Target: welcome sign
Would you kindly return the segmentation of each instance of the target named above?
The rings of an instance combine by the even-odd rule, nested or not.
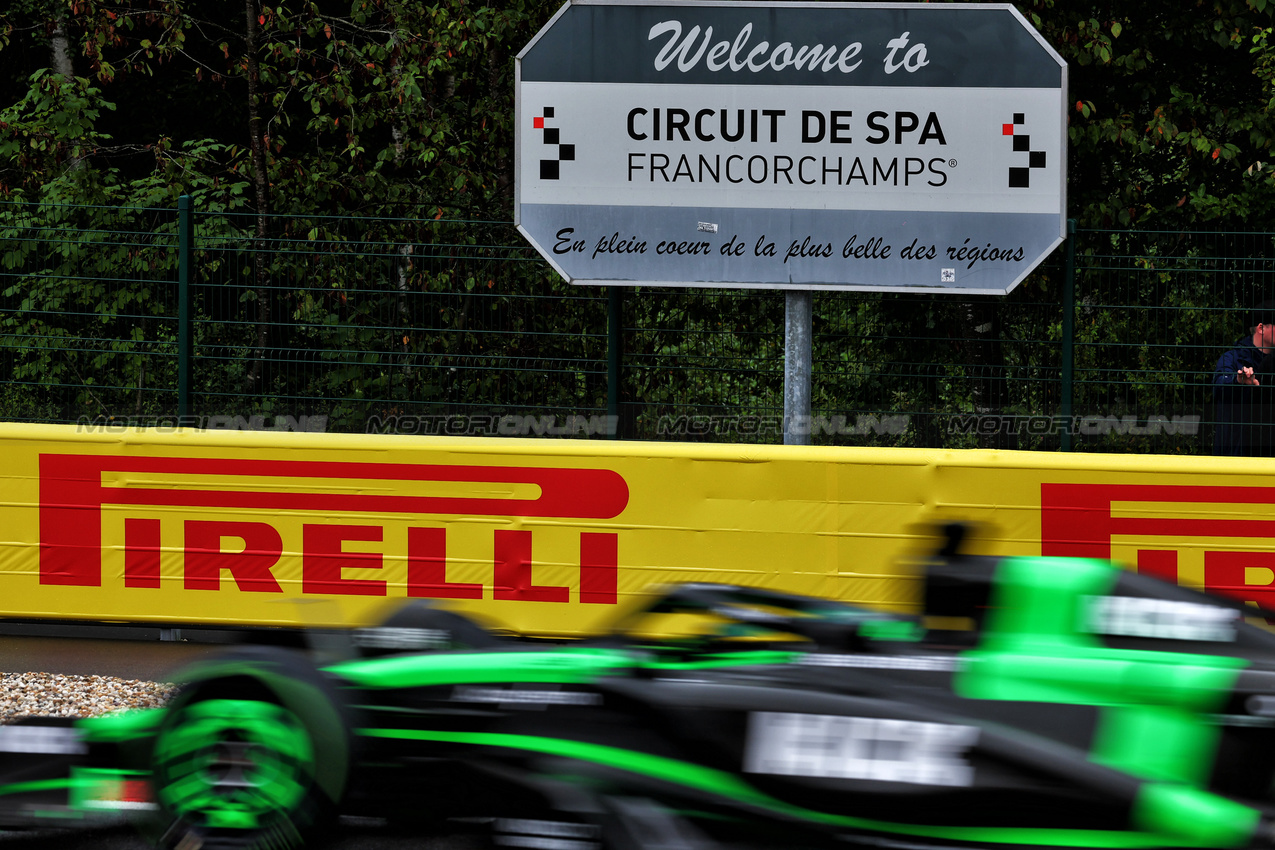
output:
[[[555,269],[572,282],[829,289],[1007,292],[1060,243],[1065,235],[1065,64],[1011,5],[587,2],[569,2],[517,57],[517,225]]]

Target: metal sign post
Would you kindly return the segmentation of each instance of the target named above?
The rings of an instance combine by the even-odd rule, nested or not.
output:
[[[809,291],[793,290],[785,293],[785,348],[783,441],[785,445],[810,445],[813,309],[813,293]]]

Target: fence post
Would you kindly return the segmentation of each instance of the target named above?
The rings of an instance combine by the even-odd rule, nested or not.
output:
[[[608,289],[608,334],[607,357],[607,413],[610,422],[614,422],[614,431],[610,434],[613,439],[621,439],[620,417],[623,346],[622,309],[623,287],[611,285]]]
[[[1061,450],[1067,452],[1072,450],[1073,403],[1074,397],[1074,348],[1076,224],[1075,219],[1067,219],[1066,261],[1063,291],[1063,297],[1060,405],[1060,417],[1062,426]]]
[[[178,198],[178,238],[179,242],[178,299],[178,420],[191,416],[191,398],[193,347],[191,289],[191,279],[193,275],[193,248],[194,236],[192,198],[186,194]]]

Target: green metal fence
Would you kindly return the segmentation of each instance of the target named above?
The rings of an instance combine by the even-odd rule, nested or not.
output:
[[[766,290],[571,287],[560,280],[507,223],[413,218],[379,219],[213,214],[194,209],[113,209],[0,204],[0,352],[8,379],[0,387],[0,419],[108,425],[193,423],[199,426],[428,434],[511,435],[777,443],[782,441],[784,295]],[[1002,297],[893,293],[816,293],[814,307],[811,441],[816,444],[1010,448],[1122,452],[1209,453],[1213,426],[1211,371],[1218,356],[1243,334],[1248,308],[1275,293],[1270,273],[1275,233],[1081,231],[1010,295]]]

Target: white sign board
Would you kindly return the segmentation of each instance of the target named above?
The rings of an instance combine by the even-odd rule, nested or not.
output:
[[[575,283],[1005,293],[1023,279],[1065,236],[1066,64],[1010,5],[795,3],[612,2],[571,0],[516,58],[516,225],[563,277]]]

